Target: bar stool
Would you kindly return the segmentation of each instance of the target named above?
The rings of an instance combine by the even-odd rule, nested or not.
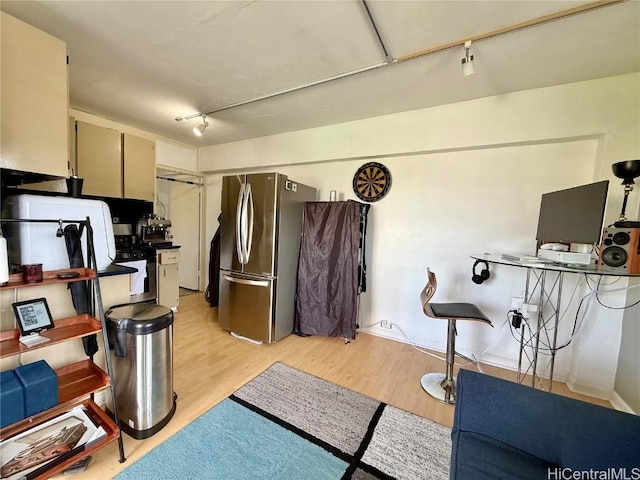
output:
[[[454,364],[454,358],[456,354],[460,357],[471,360],[455,351],[456,320],[467,320],[478,321],[493,326],[491,322],[486,316],[476,305],[469,303],[429,303],[437,288],[436,275],[427,268],[428,282],[421,293],[420,297],[424,314],[431,318],[447,320],[448,324],[446,359],[446,373],[427,373],[421,379],[422,388],[431,396],[444,403],[455,404],[456,394],[455,378],[453,374]]]

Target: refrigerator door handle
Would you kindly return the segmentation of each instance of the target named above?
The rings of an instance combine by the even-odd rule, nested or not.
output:
[[[243,192],[241,222],[241,243],[240,245],[242,257],[242,264],[246,265],[248,261],[247,245],[248,237],[248,209],[247,205],[250,192],[250,186],[248,183],[244,183],[242,189],[243,187]]]
[[[238,278],[227,275],[223,275],[223,278],[228,281],[233,283],[237,283],[254,286],[268,287],[270,282],[266,281],[254,280]]]
[[[239,244],[242,251],[242,264],[245,265],[249,262],[249,247],[247,243],[249,239],[249,198],[251,195],[251,185],[247,182],[243,184],[243,190],[244,194],[242,198],[242,215],[240,223],[240,228],[242,232],[242,242]]]
[[[251,185],[247,183],[246,207],[248,207],[248,234],[245,240],[245,263],[249,262],[253,238],[254,220],[254,212],[253,197],[251,189]]]
[[[243,266],[244,262],[242,244],[243,243],[242,236],[241,221],[243,214],[244,187],[245,185],[243,182],[240,187],[237,204],[236,211],[236,249],[239,263]]]

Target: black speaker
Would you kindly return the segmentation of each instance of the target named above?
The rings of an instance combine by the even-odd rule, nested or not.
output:
[[[477,284],[481,284],[490,278],[489,266],[487,261],[481,260],[476,260],[473,266],[473,270],[472,281]],[[476,267],[480,264],[485,264],[480,272],[480,274],[476,273]]]
[[[634,274],[640,273],[640,228],[605,228],[603,231],[602,242],[600,246],[599,261],[599,265],[610,270],[618,270],[623,273]]]

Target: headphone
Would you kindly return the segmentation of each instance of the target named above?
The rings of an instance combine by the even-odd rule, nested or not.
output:
[[[490,278],[489,266],[487,261],[481,260],[476,260],[473,266],[473,270],[472,281],[476,284],[481,284]],[[480,272],[478,275],[476,272],[476,266],[480,264],[484,264],[484,268]]]

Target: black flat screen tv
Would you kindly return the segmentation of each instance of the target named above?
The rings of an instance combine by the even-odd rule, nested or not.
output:
[[[543,194],[542,195],[536,239],[540,243],[567,243],[598,244],[600,240],[608,190],[608,180]]]

